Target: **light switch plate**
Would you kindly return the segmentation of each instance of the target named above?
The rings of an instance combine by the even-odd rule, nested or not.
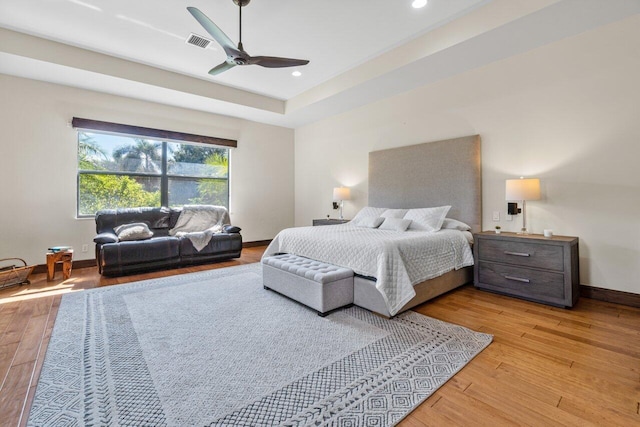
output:
[[[492,220],[495,221],[500,221],[500,212],[498,211],[493,211],[493,215]]]
[[[512,221],[513,217],[513,215],[506,214],[505,217],[506,221]]]

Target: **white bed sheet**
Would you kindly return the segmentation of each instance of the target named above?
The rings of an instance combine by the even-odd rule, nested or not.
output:
[[[473,265],[473,256],[467,236],[458,230],[441,230],[435,233],[411,230],[402,232],[357,227],[348,223],[341,225],[291,228],[281,231],[270,244],[265,252],[264,257],[280,253],[289,253],[340,266],[350,268],[357,274],[376,278],[376,287],[381,293],[391,315],[395,315],[415,294],[413,285],[441,275],[453,270]]]

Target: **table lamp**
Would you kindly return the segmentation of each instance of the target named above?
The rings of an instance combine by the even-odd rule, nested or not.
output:
[[[339,216],[340,219],[344,219],[343,216],[343,204],[344,200],[350,200],[350,189],[346,187],[337,187],[333,189],[333,202],[339,202],[340,213]]]
[[[532,178],[526,179],[522,177],[519,179],[512,179],[506,180],[506,201],[522,201],[523,225],[521,231],[517,234],[529,234],[526,225],[526,214],[525,209],[527,201],[540,199],[540,181],[536,178]]]

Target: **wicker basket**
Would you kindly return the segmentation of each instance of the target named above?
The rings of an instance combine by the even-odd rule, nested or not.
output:
[[[15,285],[30,284],[29,277],[35,267],[34,265],[30,266],[22,259],[18,258],[6,258],[4,259],[0,259],[0,289]],[[19,261],[24,265],[20,266],[14,264],[3,266],[1,264],[7,264],[15,261]]]

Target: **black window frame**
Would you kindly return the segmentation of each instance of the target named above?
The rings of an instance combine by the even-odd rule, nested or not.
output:
[[[174,143],[187,144],[199,146],[210,145],[214,148],[227,149],[227,158],[230,159],[231,155],[230,148],[237,148],[237,141],[221,138],[141,127],[73,117],[72,125],[77,132],[77,139],[78,143],[80,133],[84,131],[96,134],[108,134],[129,137],[141,137],[150,139],[161,144],[162,159],[160,173],[142,172],[82,170],[78,167],[77,172],[76,195],[76,218],[93,218],[95,214],[84,214],[80,212],[80,181],[81,175],[99,175],[160,178],[160,206],[169,206],[169,180],[226,180],[227,209],[230,197],[230,164],[227,170],[227,178],[211,178],[199,176],[168,174],[168,143]]]

